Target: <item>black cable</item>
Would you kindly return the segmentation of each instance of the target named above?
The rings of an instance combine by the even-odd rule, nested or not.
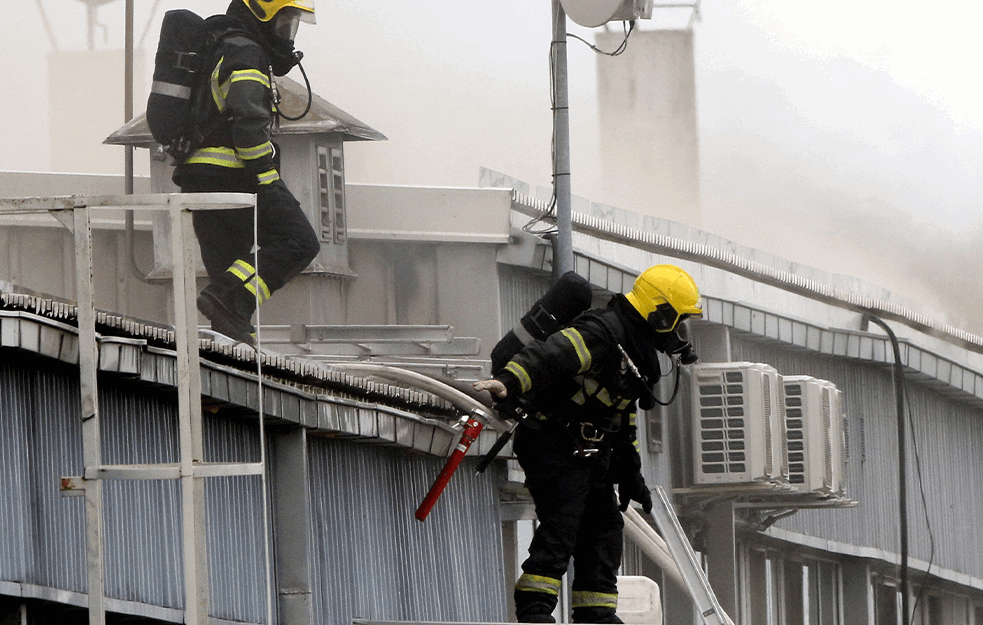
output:
[[[558,41],[552,41],[550,46],[549,59],[549,86],[552,117],[551,150],[552,194],[546,210],[543,214],[533,218],[521,228],[524,232],[546,237],[556,234],[558,230],[555,224],[540,230],[532,229],[537,224],[547,222],[551,217],[555,223],[556,203],[556,190],[555,149],[556,107],[554,95],[555,81],[555,47]]]
[[[561,173],[555,170],[556,155],[555,140],[556,116],[557,108],[554,96],[555,78],[555,46],[561,42],[551,41],[549,56],[549,78],[552,119],[551,148],[552,194],[546,210],[543,214],[532,219],[520,228],[524,231],[539,236],[548,236],[557,233],[557,227],[553,225],[541,230],[534,230],[533,227],[537,224],[545,222],[551,218],[555,220],[556,202],[556,178],[560,175],[569,175],[569,172]],[[635,27],[635,20],[630,20],[625,27],[626,22],[622,22],[625,34],[624,38],[617,48],[612,52],[603,51],[577,35],[567,32],[566,36],[579,40],[597,53],[613,57],[622,54],[627,48],[628,40]]]
[[[617,48],[612,52],[608,52],[600,49],[579,36],[568,32],[566,36],[579,40],[596,53],[613,57],[621,55],[627,48],[628,39],[633,31],[635,26],[635,19],[627,22],[628,26],[625,27],[626,22],[622,22],[625,34],[624,38]]]
[[[891,342],[894,357],[893,372],[897,418],[899,471],[899,513],[901,562],[899,575],[900,579],[902,606],[902,625],[910,624],[912,617],[909,605],[909,581],[908,577],[909,567],[907,497],[905,403],[904,372],[898,340],[890,327],[878,318],[868,314],[866,318],[883,329]]]
[[[672,404],[676,397],[680,387],[681,369],[678,360],[670,357],[671,364],[675,370],[675,382],[673,391],[669,399],[665,402],[663,402],[653,395],[653,400],[658,404],[665,407]]]
[[[310,82],[305,70],[298,59],[297,65],[300,69],[302,75],[304,79],[308,94],[308,100],[305,110],[298,116],[294,117],[286,115],[280,110],[279,106],[277,106],[277,114],[282,118],[289,121],[297,121],[305,117],[312,107],[313,95]],[[302,58],[302,54],[298,51],[296,54],[300,55]]]
[[[910,436],[914,452],[919,488],[930,544],[930,554],[928,564],[916,597],[912,610],[913,614],[917,612],[917,608],[926,589],[932,566],[934,562],[935,548],[935,544],[934,535],[928,513],[928,506],[925,494],[919,454],[912,415],[910,407],[911,403],[910,397],[907,393],[908,389],[905,387],[908,410],[907,414],[910,431]]]

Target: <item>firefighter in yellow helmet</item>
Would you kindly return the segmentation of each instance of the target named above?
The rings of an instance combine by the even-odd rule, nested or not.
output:
[[[652,388],[662,375],[657,352],[673,355],[682,363],[693,363],[697,358],[683,331],[687,318],[702,316],[699,289],[690,275],[674,265],[656,265],[639,274],[630,293],[615,295],[605,308],[589,309],[543,341],[530,341],[489,379],[475,384],[476,390],[489,390],[500,402],[523,400],[526,417],[516,430],[513,449],[525,473],[539,523],[514,591],[517,621],[522,622],[555,622],[551,615],[556,606],[562,577],[573,557],[574,575],[571,601],[575,623],[622,623],[617,616],[617,572],[621,562],[624,521],[621,514],[634,499],[648,512],[652,509],[652,497],[645,483],[636,435],[635,406],[650,409],[656,402]]]
[[[257,306],[301,272],[320,250],[320,241],[299,204],[281,178],[278,146],[272,141],[277,122],[274,76],[284,75],[301,60],[293,45],[300,21],[314,22],[314,0],[233,0],[225,13],[206,19],[206,43],[199,62],[201,82],[195,88],[194,125],[200,135],[194,151],[176,166],[172,179],[185,192],[240,192],[257,194],[257,215],[258,251],[253,251],[253,213],[249,210],[194,212],[194,227],[210,282],[197,299],[198,310],[210,320],[212,329],[240,341],[252,343],[255,330],[251,320]]]

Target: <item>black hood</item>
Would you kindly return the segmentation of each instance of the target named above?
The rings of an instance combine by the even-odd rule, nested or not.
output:
[[[615,312],[625,331],[624,349],[645,379],[645,391],[639,399],[640,408],[648,410],[655,405],[651,387],[657,383],[662,374],[657,352],[666,350],[665,338],[654,330],[622,294],[616,294],[608,304]]]
[[[294,41],[276,36],[273,30],[273,19],[263,22],[258,20],[242,0],[232,0],[225,14],[237,22],[239,26],[249,34],[268,54],[274,75],[279,76],[287,74],[299,61],[295,53]]]

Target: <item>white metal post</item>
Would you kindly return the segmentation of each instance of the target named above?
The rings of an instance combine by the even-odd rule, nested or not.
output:
[[[95,332],[95,315],[92,270],[92,245],[89,208],[79,202],[74,209],[73,229],[75,241],[76,259],[77,321],[78,325],[81,410],[83,449],[83,464],[85,468],[101,466],[101,434],[99,412],[97,374],[98,366],[98,351]],[[90,625],[105,625],[104,593],[103,486],[101,480],[94,480],[85,486],[86,543],[88,604]]]
[[[175,336],[178,382],[180,453],[185,589],[185,622],[189,625],[207,624],[209,598],[206,536],[205,530],[204,481],[195,475],[195,466],[203,461],[200,365],[199,361],[195,277],[195,259],[190,246],[185,242],[193,240],[192,212],[183,205],[181,196],[173,195],[168,198],[172,235],[173,280]]]

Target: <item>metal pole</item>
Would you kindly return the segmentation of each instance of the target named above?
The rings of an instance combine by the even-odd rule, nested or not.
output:
[[[74,232],[76,256],[76,286],[81,404],[81,411],[84,469],[101,466],[101,433],[99,413],[97,376],[98,364],[98,349],[95,332],[95,315],[92,268],[92,245],[89,209],[85,206],[77,206],[74,211]],[[87,561],[87,584],[89,619],[90,625],[105,625],[104,589],[104,558],[102,500],[103,486],[100,479],[85,482],[86,551]]]
[[[95,37],[94,30],[97,17],[96,6],[90,2],[86,7],[87,25],[87,48],[90,52],[95,50]]]
[[[133,119],[133,85],[134,63],[134,11],[133,0],[125,0],[125,23],[124,96],[124,116],[127,123]],[[125,180],[125,194],[130,195],[134,193],[134,149],[133,145],[126,145],[125,150],[124,170]],[[128,214],[132,220],[132,210]]]
[[[566,15],[559,0],[552,0],[553,34],[551,49],[552,80],[553,86],[553,115],[554,119],[553,140],[554,147],[553,168],[557,229],[557,245],[554,263],[555,275],[559,276],[573,269],[570,167],[570,148],[567,63],[566,44]]]
[[[209,588],[205,526],[205,501],[203,480],[195,475],[195,467],[203,461],[201,397],[201,378],[198,347],[197,312],[195,305],[195,259],[189,243],[193,238],[191,211],[181,203],[180,194],[174,194],[168,200],[172,233],[174,315],[178,384],[179,420],[185,596],[185,623],[189,625],[205,625],[208,621]]]

